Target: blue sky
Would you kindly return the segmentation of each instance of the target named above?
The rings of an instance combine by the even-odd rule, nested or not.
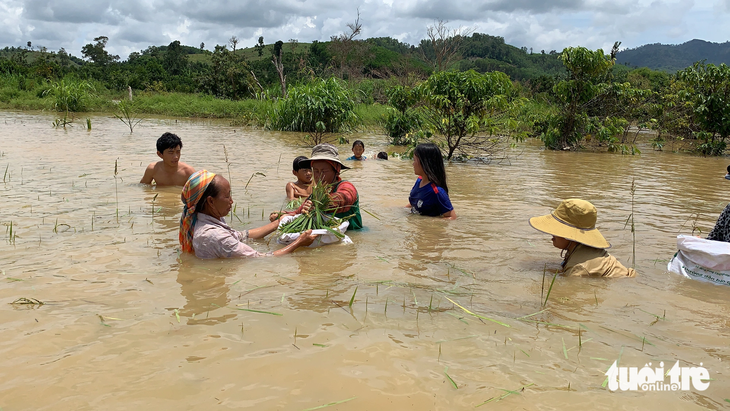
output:
[[[125,1],[93,0],[0,0],[0,46],[25,46],[28,41],[55,51],[62,47],[78,57],[83,45],[102,35],[109,37],[107,49],[125,59],[130,52],[144,49],[150,45],[165,45],[175,40],[197,47],[202,41],[209,50],[217,44],[227,44],[231,35],[240,38],[239,47],[251,47],[262,34],[267,44],[280,40],[296,39],[302,42],[326,40],[347,30],[347,24],[355,21],[358,7],[363,28],[361,38],[389,36],[413,45],[426,37],[426,28],[440,18],[451,26],[504,37],[506,42],[515,46],[532,48],[536,52],[562,49],[569,46],[581,46],[608,51],[615,41],[622,41],[622,49],[652,43],[679,44],[696,38],[716,42],[730,41],[730,0],[652,0],[477,0],[358,0],[351,2],[336,0],[229,0],[207,2],[196,0],[129,0]]]

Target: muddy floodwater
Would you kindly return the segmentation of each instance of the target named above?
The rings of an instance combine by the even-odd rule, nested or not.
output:
[[[235,204],[234,229],[255,227],[283,204],[293,157],[310,154],[297,135],[239,128],[226,121],[147,119],[131,133],[118,119],[95,115],[89,132],[81,120],[66,130],[52,128],[53,114],[0,112],[0,235],[0,408],[4,410],[176,410],[241,409],[270,410],[447,410],[478,409],[573,410],[602,409],[666,410],[725,409],[730,406],[730,288],[682,278],[665,270],[676,249],[676,234],[707,233],[730,198],[730,182],[723,179],[728,160],[654,151],[644,145],[641,156],[545,151],[533,140],[508,151],[508,159],[490,164],[446,164],[451,199],[459,217],[455,222],[409,215],[404,207],[415,178],[410,160],[357,162],[344,176],[358,188],[366,230],[349,233],[354,244],[300,250],[286,257],[205,261],[179,253],[180,189],[137,185],[148,163],[156,161],[155,140],[168,130],[183,138],[182,162],[230,176]],[[529,227],[528,217],[549,213],[563,198],[580,197],[597,205],[600,232],[614,245],[609,251],[627,266],[632,265],[632,232],[625,224],[632,211],[631,180],[636,184],[633,209],[637,279],[556,279],[545,306],[544,270],[556,270],[562,258],[547,236]],[[608,391],[605,373],[616,359],[620,367],[686,367],[704,367],[710,374],[703,391],[693,386],[675,391]],[[392,151],[381,134],[359,134],[371,159],[380,150]],[[261,252],[280,247],[268,238],[250,243]],[[20,299],[36,299],[44,304],[11,304]],[[351,155],[350,146],[340,146],[340,158]]]

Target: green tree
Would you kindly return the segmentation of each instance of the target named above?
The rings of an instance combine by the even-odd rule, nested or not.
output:
[[[213,53],[211,57],[211,66],[208,72],[202,77],[200,86],[202,90],[218,97],[234,99],[240,99],[252,96],[254,93],[254,82],[248,65],[224,46],[216,45]]]
[[[402,145],[406,143],[406,136],[422,126],[422,122],[420,116],[414,107],[418,101],[418,97],[412,88],[405,86],[396,86],[388,89],[386,93],[390,107],[384,118],[383,125],[388,136],[392,138],[391,143],[395,145]]]
[[[466,146],[472,150],[482,150],[490,145],[489,138],[478,134],[492,119],[495,115],[503,113],[509,107],[514,90],[512,83],[506,74],[499,72],[480,74],[472,70],[465,72],[437,72],[416,88],[426,114],[426,120],[435,131],[444,138],[447,146],[447,159],[451,159],[456,150]]]
[[[175,40],[168,45],[164,55],[163,66],[168,73],[172,75],[182,75],[186,70],[188,65],[187,56],[183,50],[179,41]]]
[[[101,66],[105,66],[111,63],[119,60],[119,56],[108,53],[105,49],[109,38],[105,36],[101,36],[93,39],[95,43],[91,44],[91,43],[84,46],[81,51],[83,57]]]
[[[727,137],[730,133],[730,67],[724,64],[718,66],[697,62],[691,67],[677,73],[677,78],[686,87],[679,95],[683,101],[690,104],[692,108],[694,121],[698,126],[700,136],[705,142],[698,148],[703,154],[720,155],[725,151]]]
[[[568,79],[558,82],[553,88],[553,93],[561,112],[556,115],[549,115],[538,129],[541,131],[541,137],[547,148],[559,150],[574,146],[582,139],[589,120],[587,112],[589,103],[593,101],[606,87],[605,83],[608,79],[610,68],[614,65],[614,60],[604,54],[603,50],[592,51],[583,47],[570,47],[565,49],[559,57],[563,63],[568,73]]]
[[[261,57],[263,56],[264,48],[265,50],[264,37],[262,36],[260,36],[256,45],[254,45],[254,48],[257,52],[259,57]]]
[[[298,131],[311,133],[308,140],[314,145],[325,142],[325,133],[336,133],[350,131],[359,124],[359,119],[354,111],[355,105],[350,91],[334,78],[326,79],[315,79],[309,83],[290,88],[286,99],[279,100],[267,114],[268,118],[267,127],[274,130],[291,131]]]

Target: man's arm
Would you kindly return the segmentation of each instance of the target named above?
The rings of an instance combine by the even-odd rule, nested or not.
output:
[[[141,184],[151,184],[153,180],[154,173],[155,163],[151,163],[146,169],[144,174],[141,180],[140,181]]]
[[[339,213],[349,211],[350,207],[357,201],[357,192],[354,186],[349,181],[344,181],[339,184],[336,192],[329,194],[332,201],[333,208],[335,208],[335,213]]]

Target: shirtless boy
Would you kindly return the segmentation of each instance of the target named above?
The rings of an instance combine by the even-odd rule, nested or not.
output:
[[[182,143],[179,137],[173,133],[165,132],[157,141],[157,155],[163,160],[148,165],[140,182],[144,184],[151,184],[153,179],[158,186],[184,186],[188,178],[196,171],[191,166],[179,161],[181,153]]]

